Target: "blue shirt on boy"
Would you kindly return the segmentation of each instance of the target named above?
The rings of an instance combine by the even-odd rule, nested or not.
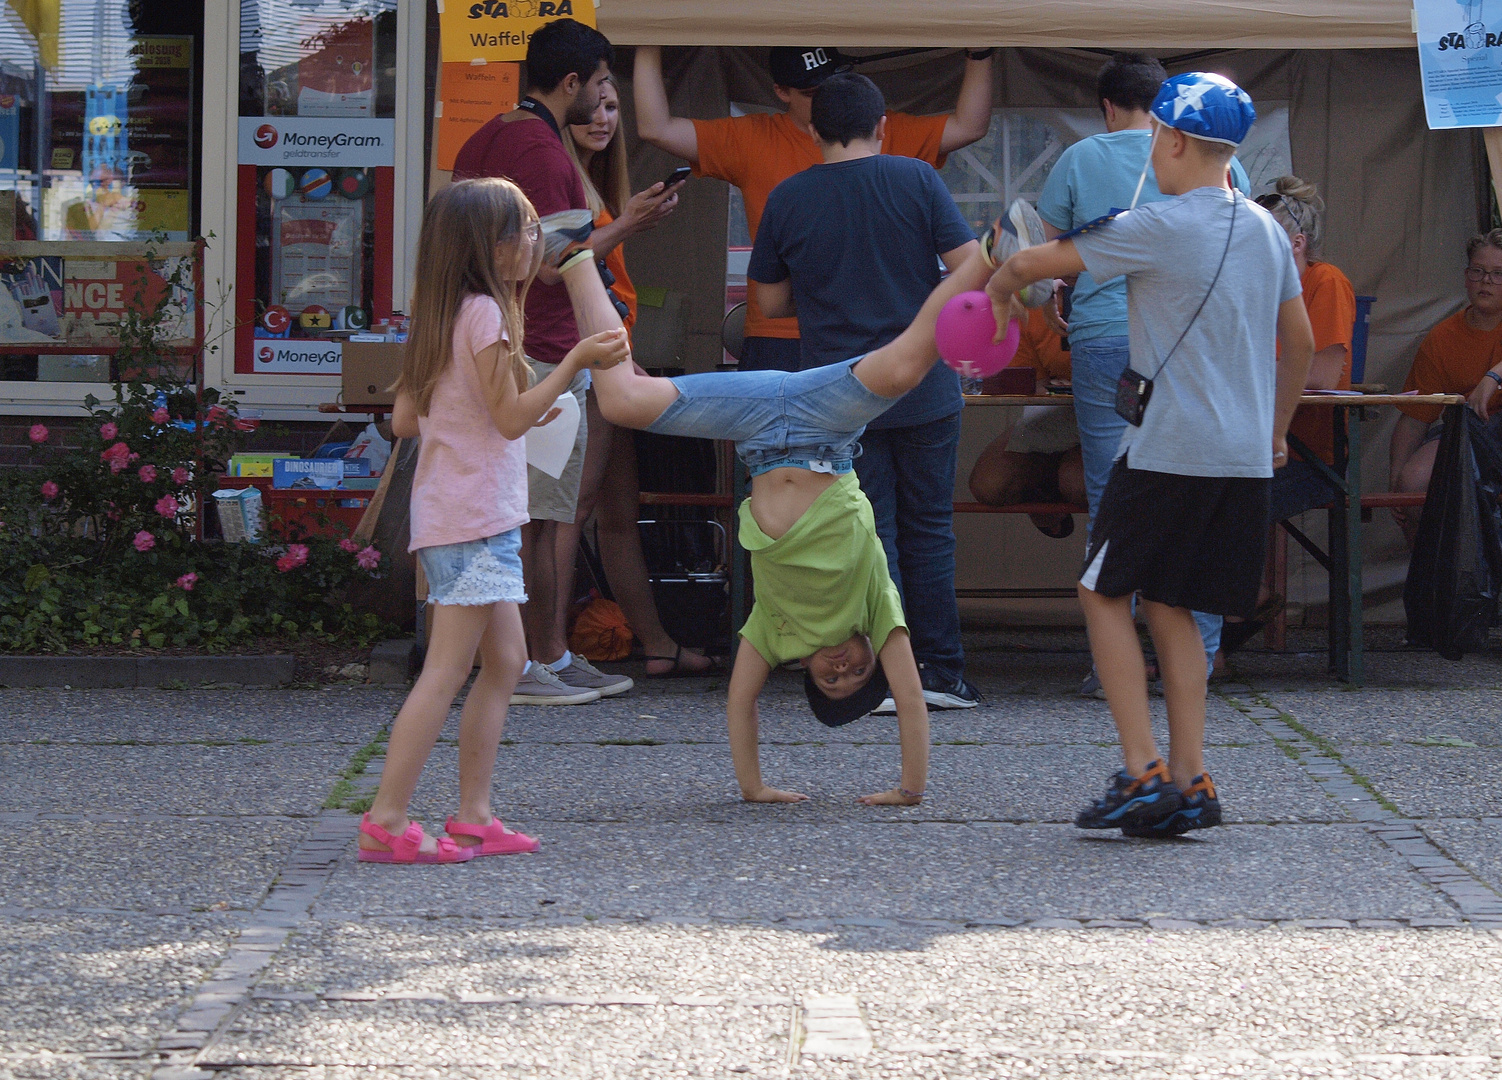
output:
[[[1065,148],[1049,174],[1036,205],[1042,220],[1064,232],[1119,209],[1128,209],[1150,151],[1151,130],[1133,128],[1093,135]],[[1069,321],[1071,343],[1109,336],[1128,336],[1126,282],[1121,276],[1101,283],[1088,273],[1080,274],[1075,288]],[[1150,166],[1137,205],[1141,206],[1166,199],[1157,187],[1155,174]],[[1250,193],[1250,181],[1240,162],[1233,157],[1231,169],[1236,187],[1244,194]]]
[[[889,343],[906,329],[941,278],[940,256],[975,238],[936,171],[923,160],[878,155],[815,165],[781,182],[769,196],[749,263],[748,278],[770,285],[790,278],[801,335],[801,368],[806,369],[847,360]],[[924,380],[869,426],[873,428],[905,427],[930,422],[958,412],[963,404],[956,372],[937,362]]]

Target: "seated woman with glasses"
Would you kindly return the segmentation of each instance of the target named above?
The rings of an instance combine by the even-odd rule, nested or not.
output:
[[[1464,274],[1468,305],[1435,326],[1420,346],[1403,388],[1424,394],[1439,393],[1469,395],[1470,404],[1483,419],[1502,409],[1502,354],[1497,348],[1502,342],[1502,228],[1471,238],[1466,247],[1468,261]],[[1401,414],[1392,436],[1390,452],[1390,490],[1397,492],[1426,492],[1435,459],[1440,431],[1441,405],[1400,405]],[[1421,515],[1420,507],[1393,510],[1412,548]]]

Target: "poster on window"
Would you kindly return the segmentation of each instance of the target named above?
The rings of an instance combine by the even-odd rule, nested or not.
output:
[[[191,282],[191,259],[173,257],[151,265],[139,260],[66,259],[62,292],[62,316],[65,336],[70,345],[110,345],[116,343],[119,324],[128,311],[157,311],[159,304],[162,320],[158,333],[164,343],[183,344],[194,337],[194,301],[191,289],[184,283]]]
[[[1502,126],[1502,0],[1415,0],[1421,78],[1427,121],[1430,129]]]
[[[326,201],[322,195],[312,199],[300,194],[279,201],[273,214],[271,244],[271,292],[275,302],[296,318],[316,307],[319,313],[336,313],[362,301],[360,238],[363,231],[363,204],[355,200]]]
[[[0,342],[63,343],[62,316],[63,259],[54,257],[39,257],[0,264]]]

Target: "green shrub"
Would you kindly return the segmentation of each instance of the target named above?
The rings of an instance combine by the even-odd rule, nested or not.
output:
[[[359,645],[387,634],[390,629],[372,614],[355,611],[345,599],[347,582],[377,575],[390,558],[345,539],[294,535],[295,542],[240,545],[198,540],[198,516],[244,429],[232,399],[181,379],[170,352],[157,342],[166,298],[153,310],[131,312],[122,326],[118,368],[132,377],[114,385],[114,401],[85,400],[91,420],[77,432],[77,446],[64,448],[43,423],[31,428],[32,464],[0,470],[0,651],[60,653],[74,646],[193,647],[215,652],[263,635],[310,636]]]

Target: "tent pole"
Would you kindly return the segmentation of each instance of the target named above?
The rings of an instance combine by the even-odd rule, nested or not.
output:
[[[1486,149],[1492,183],[1499,205],[1502,205],[1502,127],[1488,127],[1483,129],[1483,136]]]

